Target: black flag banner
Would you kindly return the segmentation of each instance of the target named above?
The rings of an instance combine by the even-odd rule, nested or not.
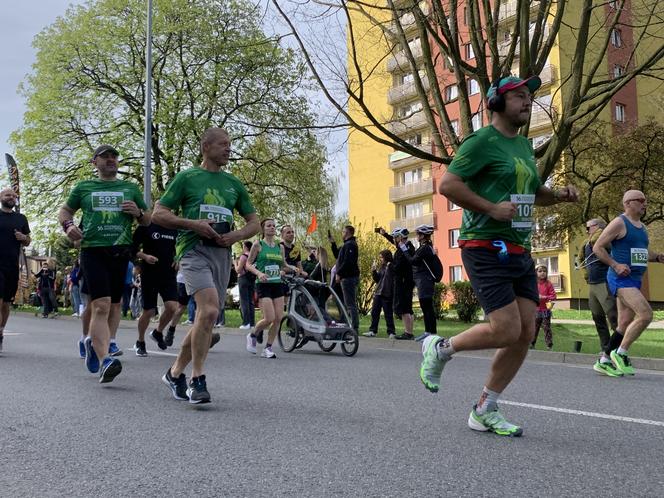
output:
[[[5,153],[5,157],[9,175],[11,188],[13,189],[17,196],[17,201],[15,207],[16,212],[20,212],[20,187],[18,166],[12,155]],[[22,247],[19,257],[19,271],[20,279],[19,283],[22,288],[28,288],[29,284],[27,260],[23,249]]]

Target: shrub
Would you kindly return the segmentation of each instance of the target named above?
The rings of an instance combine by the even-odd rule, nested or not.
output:
[[[480,308],[479,302],[469,282],[467,281],[459,281],[451,284],[451,290],[456,304],[455,308],[458,316],[461,321],[468,323],[472,322],[476,317]]]
[[[436,315],[436,319],[444,319],[449,309],[449,304],[447,298],[448,288],[444,283],[440,282],[441,283],[435,283],[433,301],[434,310]]]

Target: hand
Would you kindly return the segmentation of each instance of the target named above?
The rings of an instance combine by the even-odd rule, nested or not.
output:
[[[202,219],[198,220],[194,220],[190,229],[198,235],[205,238],[212,239],[218,239],[219,235],[212,227],[211,225],[215,223],[215,220]]]
[[[308,277],[308,273],[306,271],[302,270],[303,271],[299,271],[299,274],[303,277]]]
[[[28,240],[28,236],[16,229],[14,229],[14,233],[16,240],[20,242],[24,242]]]
[[[151,265],[155,264],[158,262],[158,258],[152,255],[150,255],[146,254],[142,259],[147,263]]]
[[[234,231],[221,235],[217,236],[217,242],[220,246],[225,247],[231,247],[235,243],[241,240],[241,236],[238,236],[239,231]]]
[[[258,276],[258,279],[259,281],[264,283],[267,282],[268,278],[266,274],[262,273],[261,272]]]
[[[136,218],[136,217],[140,216],[141,212],[141,210],[134,201],[123,201],[125,202],[121,203],[121,208],[122,212],[129,214]]]
[[[371,269],[375,271],[377,269],[377,265],[374,261],[374,263],[372,263]]]
[[[408,248],[406,244],[403,242],[402,241],[399,245],[399,249],[403,252],[408,252]]]
[[[385,235],[387,233],[383,227],[379,227],[379,232],[381,235]]]
[[[554,191],[554,197],[557,202],[577,202],[579,198],[579,193],[577,189],[572,184]]]
[[[660,263],[664,263],[664,253],[660,253],[656,256],[655,261]]]
[[[83,239],[83,234],[80,229],[76,226],[72,225],[67,228],[66,234],[69,239],[74,242],[79,241]]]
[[[616,264],[611,266],[615,272],[618,276],[624,277],[630,275],[631,271],[628,265],[618,263],[614,263]]]
[[[517,210],[516,204],[509,201],[502,201],[502,202],[495,204],[489,213],[488,213],[490,217],[498,221],[502,221],[504,222],[511,221],[516,214]]]

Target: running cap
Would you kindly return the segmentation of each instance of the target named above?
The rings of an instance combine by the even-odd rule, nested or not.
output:
[[[408,229],[400,227],[396,227],[391,233],[392,237],[406,237],[410,234],[409,233]]]
[[[93,160],[98,156],[103,154],[107,152],[111,152],[112,153],[116,156],[120,155],[118,151],[113,146],[109,145],[105,144],[107,145],[101,145],[96,148],[93,154],[92,160]]]
[[[540,88],[542,82],[539,76],[532,76],[526,79],[522,79],[514,76],[508,76],[500,79],[497,84],[494,83],[490,88],[487,94],[487,98],[490,99],[495,96],[497,90],[498,95],[502,95],[507,92],[518,88],[522,86],[526,85],[532,94]]]

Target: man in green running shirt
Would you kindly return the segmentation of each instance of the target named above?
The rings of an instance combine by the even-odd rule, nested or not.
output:
[[[229,160],[231,145],[228,133],[220,128],[210,128],[204,132],[201,141],[202,162],[200,167],[189,168],[177,174],[156,206],[153,218],[154,222],[164,227],[180,230],[176,244],[176,255],[188,294],[194,296],[197,307],[194,325],[184,339],[178,357],[162,379],[170,388],[174,397],[194,404],[211,402],[203,369],[210,343],[212,330],[220,311],[223,307],[232,264],[230,247],[236,242],[250,238],[259,231],[259,221],[244,185],[234,176],[222,170]],[[235,210],[247,221],[241,230],[232,230]],[[192,376],[188,388],[184,370],[192,362]]]
[[[464,209],[459,245],[462,249],[462,259],[471,283],[489,323],[480,323],[448,340],[434,335],[425,338],[422,349],[424,357],[419,378],[430,392],[438,392],[443,368],[455,352],[496,348],[492,366],[479,400],[470,413],[468,424],[472,430],[495,432],[500,435],[521,436],[522,428],[507,421],[498,410],[497,399],[517,373],[525,358],[535,330],[536,309],[539,299],[534,263],[530,254],[530,238],[534,223],[533,206],[577,201],[578,191],[571,186],[553,190],[541,184],[531,143],[518,130],[529,122],[533,94],[541,85],[541,79],[535,76],[525,80],[514,77],[501,78],[493,83],[487,95],[489,108],[492,112],[491,124],[469,135],[460,147],[454,159],[440,181],[439,192]]]
[[[88,336],[84,342],[86,367],[93,373],[100,371],[100,383],[110,382],[123,370],[120,361],[114,357],[123,354],[114,341],[119,323],[121,300],[127,268],[131,253],[132,227],[135,219],[142,225],[149,225],[151,217],[138,186],[130,182],[117,179],[119,153],[112,145],[100,145],[93,153],[92,161],[97,171],[97,179],[82,181],[75,185],[59,214],[59,221],[68,238],[74,242],[80,241],[81,251],[80,257],[81,267],[88,290],[92,314]],[[79,208],[82,212],[82,231],[73,221],[74,214]]]

